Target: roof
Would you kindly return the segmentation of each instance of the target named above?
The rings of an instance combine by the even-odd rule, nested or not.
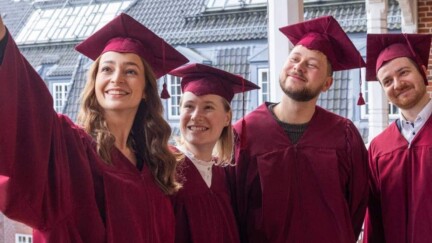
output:
[[[349,91],[349,82],[353,82],[349,78],[350,70],[346,70],[342,71],[334,72],[333,76],[334,80],[332,85],[330,89],[326,92],[321,93],[316,105],[323,107],[339,115],[344,117],[348,117],[348,111],[349,109],[347,100],[351,97],[348,97]]]
[[[48,46],[44,45],[35,47],[33,46],[21,46],[20,49],[23,54],[34,68],[45,64],[57,64],[56,71],[52,72],[48,76],[71,76],[78,57],[78,53],[74,49],[75,44],[63,44],[61,45],[54,45]]]
[[[240,75],[249,81],[250,74],[249,63],[248,59],[250,56],[250,52],[251,52],[249,47],[239,47],[237,48],[227,48],[221,49],[217,51],[215,67],[216,67],[231,73]],[[233,120],[235,121],[239,119],[252,110],[250,105],[251,99],[250,93],[255,91],[251,91],[246,93],[245,98],[245,108],[243,111],[243,93],[236,94],[231,102],[231,107],[233,115]]]
[[[74,68],[71,80],[72,86],[71,84],[70,90],[68,94],[68,98],[63,109],[62,113],[67,115],[74,121],[76,121],[80,105],[80,96],[83,89],[85,85],[87,79],[87,75],[89,59],[80,54],[77,62]]]
[[[261,40],[267,39],[267,7],[240,9],[229,11],[225,10],[206,12],[204,7],[207,0],[131,0],[131,4],[125,11],[173,45],[187,47],[197,53],[189,52],[198,59],[207,59],[203,54],[200,58],[199,48],[193,48],[193,44],[211,43],[210,44],[238,41]],[[78,98],[86,78],[85,63],[78,63],[79,55],[73,48],[81,39],[66,41],[20,45],[20,49],[32,65],[36,67],[46,64],[54,64],[58,65],[52,72],[48,73],[48,77],[72,76],[73,83],[64,112],[75,120],[78,107]],[[341,1],[337,4],[331,3],[304,3],[304,19],[309,19],[324,15],[331,15],[335,17],[347,33],[365,33],[367,29],[365,4],[363,0]],[[22,1],[0,0],[5,23],[13,36],[17,36],[34,10],[56,8],[63,8],[90,4],[95,3],[116,2],[112,0],[87,1],[81,0],[54,0]],[[222,48],[218,50],[216,60],[212,60],[215,66],[224,70],[249,77],[250,72],[248,59],[252,53],[248,47],[239,48]],[[344,107],[343,102],[336,102],[346,97],[349,91],[343,80],[347,78],[343,72],[337,74],[332,89],[328,92],[321,95],[318,104],[343,116],[347,115],[348,107]],[[401,26],[400,9],[396,0],[389,0],[388,15],[388,30],[400,30]],[[233,101],[234,118],[240,117],[241,108],[239,99]]]

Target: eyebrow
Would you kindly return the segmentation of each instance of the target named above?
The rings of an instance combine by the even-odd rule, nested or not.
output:
[[[311,60],[320,61],[320,59],[315,57],[308,57],[308,60]],[[298,52],[292,52],[291,54],[303,56],[302,53]]]
[[[410,67],[408,66],[403,66],[394,71],[398,73],[399,72],[403,70],[404,69],[406,69]]]
[[[124,66],[135,66],[139,69],[141,69],[139,65],[137,63],[133,62],[123,62],[125,63],[120,63]],[[116,63],[112,60],[106,60],[108,61],[104,61],[101,63],[106,64],[114,64]]]

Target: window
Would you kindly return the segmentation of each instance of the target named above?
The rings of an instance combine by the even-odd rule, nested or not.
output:
[[[250,7],[257,6],[265,5],[267,4],[267,0],[209,0],[206,6],[208,10],[209,9],[225,9],[229,8],[236,9],[241,8],[247,6],[252,6]]]
[[[56,112],[62,112],[62,109],[66,102],[69,89],[70,86],[69,83],[62,83],[58,82],[52,84],[52,95],[54,103],[54,108]]]
[[[259,90],[259,104],[260,104],[269,100],[269,96],[270,92],[269,87],[269,69],[267,68],[259,68],[258,71],[258,85],[262,88],[260,89]]]
[[[22,234],[15,234],[15,243],[32,243],[32,235]]]
[[[369,82],[365,82],[363,81],[361,86],[363,95],[365,101],[365,105],[361,106],[361,118],[364,119],[368,119],[369,113]],[[397,119],[399,115],[399,109],[394,105],[390,103],[388,108],[389,112],[389,118],[392,119]],[[363,74],[365,73],[362,73],[362,77],[366,77]],[[364,70],[361,71],[364,72]]]
[[[120,12],[127,8],[131,3],[133,1],[121,1],[119,2],[99,3],[71,6],[70,4],[62,8],[48,9],[37,9],[33,12],[17,37],[16,42],[20,44],[27,43],[36,43],[54,41],[59,41],[83,39],[100,28],[115,17]]]
[[[168,75],[162,78],[165,78],[167,82],[167,87],[171,97],[168,101],[168,119],[179,119],[180,113],[180,108],[181,88],[180,84],[181,79],[179,77]]]

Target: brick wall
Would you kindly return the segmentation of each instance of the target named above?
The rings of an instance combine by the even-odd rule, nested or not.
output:
[[[418,0],[418,33],[425,33],[432,34],[432,0]],[[429,83],[428,90],[430,92],[432,92],[432,49],[431,51],[428,68],[428,73],[429,71],[428,78]]]

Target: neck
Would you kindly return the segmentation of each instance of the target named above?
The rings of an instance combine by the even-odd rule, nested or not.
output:
[[[105,118],[107,123],[108,128],[111,133],[115,138],[115,146],[121,150],[127,148],[127,141],[133,124],[134,118],[136,116],[127,115],[123,115],[113,114],[108,112],[105,114]]]
[[[185,143],[184,146],[185,149],[189,152],[197,159],[210,162],[213,158],[212,154],[214,145],[212,146],[196,146],[191,144]]]
[[[274,111],[277,118],[281,121],[285,123],[294,124],[303,124],[307,123],[311,120],[316,108],[316,102],[317,98],[306,102],[300,102],[293,100],[285,95],[280,103],[275,106]]]
[[[405,119],[409,121],[414,122],[417,117],[419,114],[429,102],[430,101],[430,97],[428,93],[426,93],[424,97],[414,106],[408,109],[402,109],[401,107],[401,112]]]

